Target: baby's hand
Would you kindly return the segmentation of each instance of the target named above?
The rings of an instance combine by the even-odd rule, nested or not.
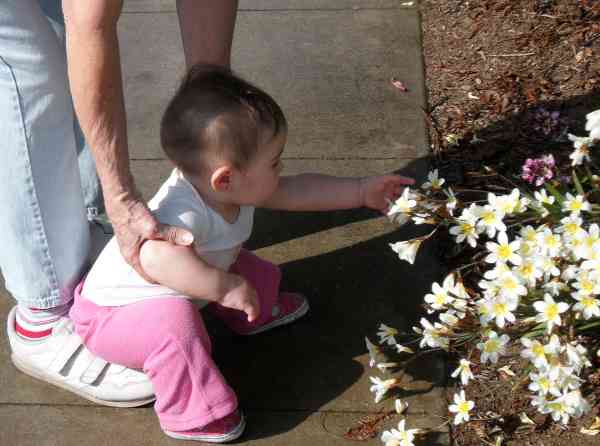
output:
[[[397,175],[384,175],[380,176],[366,177],[360,179],[360,190],[362,205],[369,208],[381,211],[384,214],[389,207],[389,201],[395,201],[401,195],[405,185],[411,185],[415,183],[414,179]]]
[[[249,322],[252,322],[258,318],[260,311],[259,301],[255,289],[242,277],[234,274],[230,274],[230,281],[226,294],[217,302],[222,306],[245,312]]]

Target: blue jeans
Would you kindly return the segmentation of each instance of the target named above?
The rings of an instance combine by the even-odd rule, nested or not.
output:
[[[103,210],[103,200],[94,162],[75,116],[68,83],[65,47],[65,33],[60,0],[1,0],[0,5],[0,160],[0,265],[7,289],[20,304],[41,308],[46,308],[63,304],[72,299],[74,288],[87,269],[91,240],[88,217]]]

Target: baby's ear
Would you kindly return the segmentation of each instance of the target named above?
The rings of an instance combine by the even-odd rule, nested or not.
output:
[[[222,165],[214,170],[210,178],[210,183],[212,188],[217,192],[226,192],[230,190],[233,171],[232,167],[228,165]]]

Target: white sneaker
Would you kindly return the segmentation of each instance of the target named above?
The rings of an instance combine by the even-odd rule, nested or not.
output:
[[[52,329],[52,334],[47,338],[36,341],[23,339],[15,331],[15,316],[17,308],[16,306],[9,312],[7,326],[8,336],[12,351],[12,361],[17,368],[26,374],[73,392],[87,399],[102,405],[117,407],[135,407],[149,403],[155,400],[153,387],[150,380],[145,373],[119,365],[109,363],[92,353],[84,346],[80,337],[75,333],[72,320],[63,316]]]

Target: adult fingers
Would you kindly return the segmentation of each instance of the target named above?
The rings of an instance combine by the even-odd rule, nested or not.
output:
[[[157,228],[155,238],[165,240],[177,245],[184,246],[188,246],[192,244],[194,240],[193,234],[189,230],[182,228],[174,226],[159,224]]]

